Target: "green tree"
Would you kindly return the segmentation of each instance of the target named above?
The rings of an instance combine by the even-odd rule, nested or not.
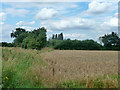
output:
[[[53,33],[52,38],[53,39],[55,39],[55,35]]]
[[[24,29],[20,28],[16,28],[16,30],[14,31],[12,31],[11,36],[11,38],[17,38],[21,33],[25,33],[27,31]]]
[[[58,36],[58,40],[63,40],[63,33],[60,33]]]
[[[119,44],[119,39],[118,34],[117,34],[113,32],[110,34],[105,35],[107,34],[103,35],[105,36],[99,37],[101,40],[101,41],[104,45],[106,49],[114,49],[119,47],[117,47]]]
[[[81,46],[83,50],[101,50],[102,48],[102,46],[93,40],[83,40],[82,42],[82,46]]]
[[[25,29],[20,28],[16,28],[16,30],[14,31],[12,31],[11,36],[11,38],[15,38],[13,44],[14,42],[14,46],[21,46],[23,39],[27,37],[28,33]]]
[[[33,30],[30,34],[29,32],[29,36],[24,39],[22,45],[23,48],[35,49],[39,50],[44,47],[46,46],[47,39],[46,41],[47,37],[46,36],[46,29],[43,27],[41,28]]]
[[[21,45],[23,41],[28,35],[29,34],[24,32],[20,34],[14,41],[14,45],[17,46],[21,46]]]
[[[58,38],[57,33],[55,36],[56,41]]]

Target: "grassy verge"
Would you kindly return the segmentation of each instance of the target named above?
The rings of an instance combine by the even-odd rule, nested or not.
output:
[[[40,56],[39,53],[41,53],[41,52],[34,50],[27,50],[19,48],[2,48],[2,67],[3,65],[2,70],[2,79],[3,87],[6,88],[30,88],[37,87],[41,88],[45,86],[43,85],[42,81],[41,76],[40,77],[41,73],[41,67],[45,66],[46,65]]]

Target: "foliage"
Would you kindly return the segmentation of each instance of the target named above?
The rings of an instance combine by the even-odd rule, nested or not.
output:
[[[39,50],[45,46],[46,44],[46,37],[47,39],[46,34],[46,29],[44,28],[39,28],[39,29],[32,31],[29,35],[29,36],[24,39],[22,45],[23,48],[35,49]]]
[[[11,38],[15,38],[13,44],[14,42],[14,46],[17,46],[22,47],[28,49],[26,48],[32,49],[36,49],[40,50],[42,48],[46,45],[46,37],[47,39],[46,34],[46,30],[43,26],[42,28],[36,29],[30,32],[29,32],[24,29],[20,28],[16,28],[16,30],[11,33]]]
[[[96,42],[92,40],[86,40],[82,41],[78,40],[72,40],[68,39],[66,40],[52,40],[48,41],[48,46],[52,47],[52,45],[54,49],[67,50],[99,50],[103,47],[101,45]]]
[[[17,38],[21,33],[25,33],[27,31],[24,29],[20,28],[16,28],[16,30],[14,31],[12,31],[11,36],[11,38],[15,38],[13,37]]]
[[[21,44],[23,40],[23,39],[27,37],[28,33],[25,29],[20,28],[16,28],[16,30],[14,31],[12,31],[11,36],[11,38],[15,38],[13,42],[14,44],[14,46],[21,46]]]
[[[21,46],[21,45],[23,41],[28,35],[28,33],[24,33],[24,32],[20,34],[14,41],[14,45],[17,46]]]
[[[2,42],[1,41],[0,46],[5,47],[13,47],[13,43]]]
[[[59,40],[63,40],[63,33],[59,33],[61,34],[56,35],[58,34],[54,35],[53,33],[52,38],[52,39]]]
[[[120,51],[120,39],[117,33],[112,32],[111,34],[106,34],[108,35],[105,34],[104,36],[100,37],[99,38],[104,45],[105,49],[118,50],[119,49]]]

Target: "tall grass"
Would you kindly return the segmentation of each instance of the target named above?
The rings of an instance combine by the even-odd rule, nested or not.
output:
[[[76,80],[70,81],[72,80],[66,81],[62,81],[61,83],[57,84],[57,87],[60,88],[118,88],[118,78],[120,78],[120,77],[116,76],[107,75],[103,77],[99,77],[89,78],[89,77],[86,79],[80,80],[82,81]]]
[[[41,52],[34,50],[26,50],[19,48],[2,48],[2,59],[3,57],[2,62],[2,77],[3,87],[8,88],[27,88],[40,87],[44,87],[42,83],[40,74],[41,72],[41,66],[44,66],[45,64],[42,59],[40,55],[38,54]]]

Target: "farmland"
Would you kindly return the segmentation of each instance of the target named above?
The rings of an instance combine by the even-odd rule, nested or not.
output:
[[[44,48],[40,51],[36,50],[17,48],[9,48],[5,47],[7,48],[2,48],[2,65],[3,77],[2,75],[3,83],[3,87],[7,87],[24,88],[46,88],[50,87],[59,88],[63,87],[64,88],[72,88],[76,87],[81,88],[97,88],[101,87],[106,88],[117,88],[118,86],[118,52],[116,51],[101,51],[73,50],[56,50],[49,48]]]

